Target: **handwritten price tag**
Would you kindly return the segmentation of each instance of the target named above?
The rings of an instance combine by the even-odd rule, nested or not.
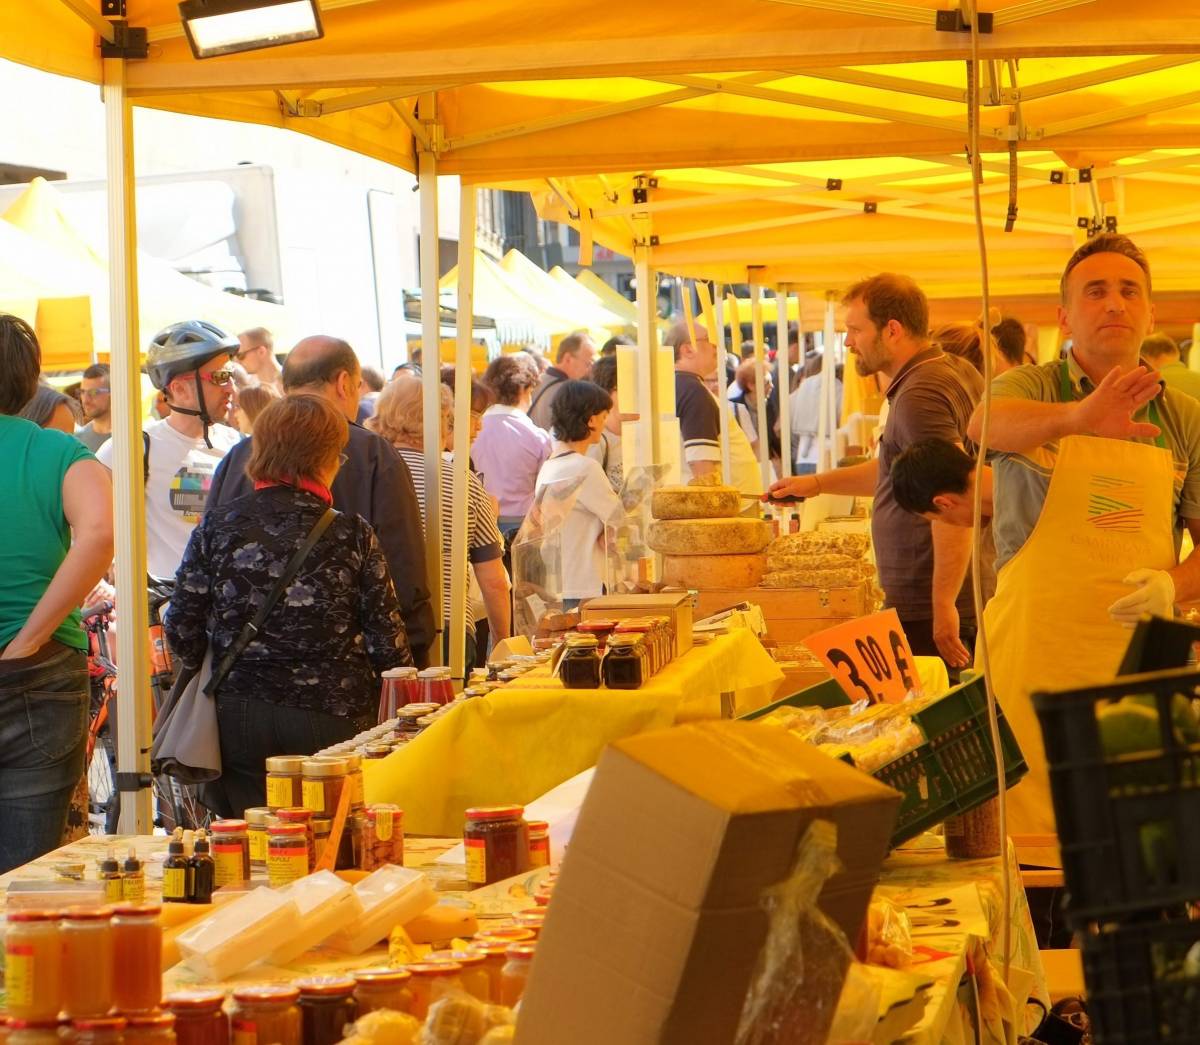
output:
[[[867,699],[873,702],[900,702],[919,682],[911,651],[896,611],[893,609],[857,619],[809,636],[803,642],[825,665],[852,701]]]

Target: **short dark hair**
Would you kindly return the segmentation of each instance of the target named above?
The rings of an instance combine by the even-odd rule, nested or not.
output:
[[[1178,357],[1181,355],[1179,346],[1170,336],[1164,333],[1153,333],[1144,339],[1141,346],[1141,355],[1151,360],[1162,358],[1166,356]]]
[[[89,379],[93,380],[102,379],[108,379],[110,375],[110,368],[108,364],[102,363],[95,363],[86,368],[82,373],[81,379]]]
[[[499,403],[511,406],[517,404],[525,390],[535,387],[541,379],[536,363],[528,353],[520,351],[499,356],[490,363],[484,375],[484,382],[496,395]]]
[[[756,353],[756,348],[754,340],[745,340],[741,342],[739,353],[742,360],[754,359]]]
[[[1129,237],[1116,233],[1102,233],[1093,237],[1076,249],[1068,261],[1060,281],[1060,298],[1064,304],[1067,299],[1067,283],[1070,274],[1076,266],[1086,259],[1096,254],[1105,253],[1119,254],[1133,260],[1145,273],[1147,294],[1151,291],[1151,274],[1148,259]]]
[[[609,356],[603,356],[594,363],[590,377],[591,381],[612,395],[615,395],[617,389],[618,367],[616,355]]]
[[[282,377],[284,389],[289,391],[293,389],[332,383],[341,372],[358,376],[361,372],[360,364],[351,346],[342,339],[328,338],[328,345],[318,352],[306,353],[308,358],[302,362],[297,362],[295,353],[290,353],[283,364]]]
[[[600,354],[601,358],[615,355],[618,346],[633,346],[637,342],[631,337],[624,334],[618,334],[605,341],[600,350]]]
[[[954,444],[945,440],[935,438],[920,441],[907,448],[894,460],[891,470],[892,491],[896,501],[904,511],[919,514],[938,511],[933,502],[934,497],[949,493],[964,495],[969,487],[970,477],[976,466],[976,461]]]
[[[593,382],[585,380],[569,380],[562,383],[551,405],[551,419],[554,432],[558,439],[565,442],[573,442],[586,438],[589,432],[588,423],[595,416],[612,408],[612,396]]]
[[[585,332],[579,331],[567,335],[558,344],[555,357],[556,362],[562,362],[565,356],[577,354],[583,346],[585,342],[590,341],[590,336]]]
[[[379,369],[373,366],[363,366],[361,369],[361,379],[368,387],[373,392],[381,392],[386,382],[384,375]]]
[[[1015,367],[1025,364],[1025,330],[1020,321],[1013,317],[1004,317],[993,327],[991,332],[1002,356]]]
[[[844,306],[861,299],[866,306],[871,322],[880,329],[893,320],[897,321],[911,337],[922,339],[927,338],[929,331],[929,313],[926,295],[911,277],[894,273],[882,273],[857,283],[847,290],[842,300]]]
[[[0,414],[17,416],[38,391],[41,365],[41,350],[34,330],[23,320],[11,314],[0,313]]]

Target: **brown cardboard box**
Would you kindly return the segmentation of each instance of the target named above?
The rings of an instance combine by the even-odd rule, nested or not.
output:
[[[766,621],[769,639],[779,643],[798,642],[815,633],[867,614],[870,610],[866,584],[847,588],[825,589],[801,588],[774,588],[708,589],[697,592],[695,614],[699,620],[742,602],[749,602],[761,607]]]
[[[591,599],[581,606],[581,616],[583,620],[624,619],[646,616],[665,616],[670,618],[675,632],[676,642],[675,657],[681,656],[692,648],[693,607],[689,593],[682,592],[640,593],[601,596]]]
[[[722,1045],[733,1041],[743,1003],[765,936],[768,921],[759,901],[765,889],[789,876],[803,832],[815,818],[833,819],[838,828],[838,854],[845,871],[831,878],[821,895],[821,906],[855,944],[891,833],[901,795],[779,729],[751,722],[702,722],[639,735],[611,745],[603,754],[570,843],[537,950],[518,1025],[517,1045]]]

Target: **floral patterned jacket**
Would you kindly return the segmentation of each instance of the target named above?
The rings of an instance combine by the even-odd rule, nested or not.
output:
[[[356,718],[377,709],[380,675],[385,669],[412,664],[401,612],[387,565],[371,526],[360,517],[341,513],[322,536],[266,620],[262,630],[235,663],[216,693],[219,698],[252,697],[281,705]],[[173,652],[188,668],[200,665],[210,638],[218,661],[259,607],[295,551],[327,508],[316,495],[287,485],[261,489],[209,510],[194,530],[176,576],[176,588],[164,626]]]

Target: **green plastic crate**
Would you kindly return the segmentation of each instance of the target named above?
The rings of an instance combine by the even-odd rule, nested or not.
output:
[[[814,706],[828,709],[851,704],[850,700],[836,680],[831,679],[799,691],[739,717],[743,720],[754,720],[765,716],[780,708],[787,707],[809,707]]]

